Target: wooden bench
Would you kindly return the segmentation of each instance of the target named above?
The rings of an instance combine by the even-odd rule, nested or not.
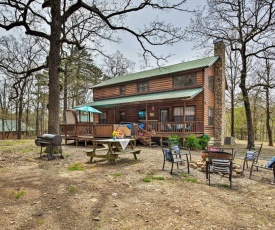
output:
[[[108,148],[99,148],[95,150],[98,151],[104,151],[102,150],[108,151]],[[89,156],[93,153],[94,153],[94,150],[89,150],[91,151],[86,151],[88,157]]]
[[[119,152],[113,152],[112,155],[116,155],[129,154],[133,154],[136,161],[137,159],[137,158],[136,154],[140,154],[141,149],[130,149],[128,150],[123,151]]]
[[[106,153],[108,150],[108,148],[100,148],[95,150],[97,151],[95,153],[93,150],[89,151],[86,152],[87,156],[91,157],[90,158],[90,162],[92,162],[92,159],[95,157],[100,158],[104,158],[109,160],[113,160],[115,164],[115,161],[118,157],[119,155],[128,154],[133,154],[136,161],[137,159],[137,158],[136,154],[140,154],[141,149],[128,149],[124,151],[113,152],[110,154],[101,154],[99,153],[103,153],[102,150],[105,150]],[[98,153],[100,154],[97,154]]]

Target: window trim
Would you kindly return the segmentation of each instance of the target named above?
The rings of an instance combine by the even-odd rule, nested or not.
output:
[[[108,113],[107,112],[103,112],[99,114],[99,124],[107,124],[108,118]],[[107,118],[102,118],[103,116]]]
[[[120,111],[120,122],[125,122],[125,113],[126,115],[125,111]]]
[[[142,109],[138,110],[138,120],[142,120],[146,119],[146,109]],[[144,112],[145,117],[144,115],[144,117],[140,117],[139,113],[141,112]]]
[[[210,76],[208,76],[208,89],[212,91],[214,91],[214,76],[212,75]],[[209,81],[210,83],[210,79],[212,79],[212,83],[211,88],[209,83]]]
[[[173,76],[173,87],[174,89],[185,88],[192,87],[196,85],[197,83],[197,72],[193,72],[191,73],[187,73],[180,75]],[[184,85],[178,86],[178,83],[176,86],[176,78],[184,77],[188,77],[186,76],[194,76],[194,84],[190,85]]]
[[[124,96],[126,93],[126,86],[125,85],[121,85],[119,88],[119,92],[121,96]],[[122,89],[123,89],[123,90],[122,91]]]
[[[210,126],[214,126],[214,115],[215,116],[214,112],[214,108],[212,107],[208,107],[208,125]],[[213,115],[211,118],[210,116],[210,111],[212,111]],[[210,122],[211,121],[213,122]]]
[[[137,92],[140,93],[148,92],[149,90],[149,85],[148,81],[144,82],[137,82]],[[142,91],[139,90],[142,89]]]
[[[173,108],[173,121],[176,122],[175,118],[176,117],[181,118],[183,118],[178,121],[177,122],[184,121],[184,106],[176,106],[174,107]],[[175,116],[175,109],[178,108],[182,109],[183,110],[179,112],[182,112],[182,115],[178,116]]]
[[[194,116],[194,118],[195,119],[191,121],[196,121],[196,106],[194,105],[188,105],[190,106],[185,106],[184,109],[184,121],[188,121],[187,122],[191,120],[187,120],[186,117],[187,116],[186,113],[187,109],[185,108],[192,107],[194,108],[194,115],[193,114],[192,116]],[[192,115],[189,115],[190,117]]]

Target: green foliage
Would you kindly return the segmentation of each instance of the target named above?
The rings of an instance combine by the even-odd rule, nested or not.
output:
[[[76,162],[78,163],[75,163],[67,169],[69,170],[70,171],[84,170],[84,165],[82,163]]]
[[[185,147],[192,149],[201,149],[201,144],[200,146],[199,138],[198,138],[193,134],[191,134],[187,136],[184,143],[185,145]]]
[[[206,134],[205,134],[201,137],[203,138],[199,138],[199,144],[201,145],[201,149],[205,150],[208,146],[208,143],[210,139],[210,136]]]
[[[113,175],[114,177],[118,177],[122,175],[121,173],[114,173]]]
[[[148,175],[147,177],[143,178],[143,182],[151,182],[152,178],[154,180],[164,180],[164,177],[160,176],[152,176]]]
[[[155,176],[157,177],[152,177],[152,179],[159,180],[164,180],[164,177],[160,176],[159,177]]]
[[[151,180],[151,179],[147,177],[145,177],[145,179],[144,177],[142,181],[147,183],[152,181]]]
[[[24,195],[25,195],[26,192],[24,191],[20,191],[16,193],[15,194],[15,198],[18,199]]]
[[[69,191],[71,192],[75,192],[76,191],[76,187],[72,185],[69,187]]]
[[[198,183],[198,182],[197,178],[192,177],[188,176],[190,175],[185,173],[181,175],[185,178],[185,180],[189,182]]]
[[[179,145],[180,143],[180,137],[176,134],[172,134],[167,137],[169,145],[171,146],[174,145]]]
[[[229,188],[230,186],[231,185],[225,184],[221,184],[222,187]]]
[[[64,70],[60,75],[60,80],[62,85],[67,85],[62,88],[67,88],[67,99],[69,104],[73,98],[80,104],[85,103],[85,99],[90,96],[88,95],[91,93],[88,86],[91,84],[94,85],[98,84],[107,78],[104,74],[101,69],[96,66],[92,57],[92,53],[85,49],[80,50],[74,47],[70,47],[68,51],[63,53],[62,61],[61,66]]]
[[[41,219],[40,219],[36,222],[40,225],[44,224],[45,221]]]

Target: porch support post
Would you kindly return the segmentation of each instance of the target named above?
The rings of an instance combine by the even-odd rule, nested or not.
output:
[[[116,124],[116,111],[115,106],[113,110],[114,114],[114,124]]]
[[[183,105],[183,121],[185,124],[185,104],[186,104],[184,100]]]
[[[185,123],[185,108],[186,104],[184,100],[183,102],[183,130],[182,128],[184,134],[185,132],[185,126],[186,128]]]
[[[146,101],[146,131],[148,131],[148,127],[147,129],[148,125],[148,104]]]

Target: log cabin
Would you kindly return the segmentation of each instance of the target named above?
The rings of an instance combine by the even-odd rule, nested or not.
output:
[[[93,126],[89,129],[94,138],[103,137],[111,137],[113,129],[119,129],[128,136],[134,137],[146,145],[152,146],[153,140],[157,138],[161,140],[172,134],[177,134],[184,139],[187,135],[194,134],[199,136],[207,134],[216,139],[223,140],[224,136],[225,112],[225,90],[226,86],[225,75],[225,46],[223,40],[219,39],[214,42],[214,56],[207,57],[177,64],[130,74],[116,77],[105,81],[93,87],[93,101],[86,104],[100,110],[102,114],[94,114],[94,121]]]

